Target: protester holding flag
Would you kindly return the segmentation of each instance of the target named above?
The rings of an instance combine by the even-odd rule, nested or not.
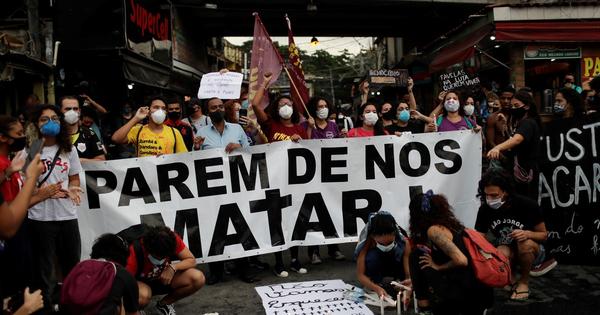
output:
[[[371,100],[366,103],[362,105],[359,111],[361,113],[360,118],[363,122],[362,126],[351,129],[348,133],[348,137],[367,137],[381,135],[385,135],[387,131],[385,131],[382,123],[379,119],[378,111],[378,106]]]

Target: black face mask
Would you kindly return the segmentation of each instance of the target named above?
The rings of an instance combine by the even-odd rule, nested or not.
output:
[[[525,115],[527,111],[524,106],[519,108],[511,108],[511,114],[514,118],[519,119],[520,119]]]
[[[9,137],[12,138],[14,140],[12,144],[9,145],[9,148],[11,152],[16,152],[20,151],[24,149],[26,144],[26,137],[21,137],[17,138]]]
[[[393,111],[391,110],[382,114],[382,118],[386,120],[392,120],[396,119],[396,113]]]
[[[217,112],[211,112],[210,111],[209,116],[212,122],[219,123],[223,121],[224,119],[224,112],[220,111],[215,111]]]
[[[130,107],[123,107],[121,111],[122,115],[128,115],[132,113],[132,111]]]
[[[167,117],[172,121],[176,121],[180,119],[182,113],[173,111],[174,112],[168,112]]]

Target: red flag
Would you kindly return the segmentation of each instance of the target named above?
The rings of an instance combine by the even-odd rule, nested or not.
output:
[[[303,113],[305,105],[306,105],[309,99],[309,92],[305,82],[304,75],[298,49],[294,40],[290,21],[286,14],[286,19],[288,27],[288,38],[289,42],[288,51],[288,60],[289,62],[286,66],[289,72],[291,87],[290,86],[292,100],[299,113]]]
[[[262,86],[263,80],[264,73],[272,73],[271,84],[277,80],[282,70],[283,59],[273,44],[258,14],[259,13],[254,13],[255,17],[254,36],[252,50],[250,75],[249,90],[249,99],[253,99],[257,90]],[[268,95],[266,92],[260,105],[264,109],[269,103]]]

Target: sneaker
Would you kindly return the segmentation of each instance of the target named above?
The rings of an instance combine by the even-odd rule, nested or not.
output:
[[[322,261],[318,254],[317,253],[313,253],[311,261],[311,264],[315,265],[317,264],[321,264],[322,262]]]
[[[305,274],[307,273],[307,269],[303,268],[300,263],[298,259],[293,259],[290,264],[290,269],[300,274]]]
[[[330,256],[334,258],[334,260],[339,261],[344,260],[346,257],[338,250],[336,251]]]
[[[157,301],[156,305],[156,309],[158,310],[160,314],[165,315],[176,315],[176,312],[172,304],[163,304],[159,302],[161,301]]]
[[[530,276],[537,277],[541,276],[547,273],[553,269],[557,266],[557,262],[554,258],[550,258],[552,259],[547,260],[542,263],[538,265],[532,266],[532,268],[530,271]]]
[[[281,266],[276,265],[274,268],[274,273],[279,277],[284,278],[288,277],[289,274],[288,273],[284,268],[285,267]]]

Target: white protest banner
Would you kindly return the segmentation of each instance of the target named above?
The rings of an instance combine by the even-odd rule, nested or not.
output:
[[[476,194],[481,172],[481,135],[468,131],[347,139],[286,141],[240,149],[228,154],[222,149],[217,149],[152,157],[85,163],[81,181],[84,192],[79,217],[83,248],[83,257],[87,257],[94,239],[106,232],[114,233],[137,223],[165,224],[181,235],[199,263],[237,258],[280,251],[293,246],[355,242],[370,213],[383,209],[391,212],[402,227],[408,228],[408,205],[412,194],[430,189],[447,196],[457,215],[467,226],[473,226],[479,204]]]
[[[276,284],[258,287],[255,288],[261,299],[267,315],[282,315],[287,314],[304,315],[308,315],[312,314],[317,315],[371,315],[373,314],[366,305],[346,300],[343,295],[346,290],[346,284],[341,280],[320,280],[316,281]]]
[[[241,86],[243,78],[242,73],[230,72],[223,73],[217,72],[203,74],[200,84],[198,95],[198,99],[208,99],[213,97],[217,97],[221,99],[236,99],[240,97]]]

